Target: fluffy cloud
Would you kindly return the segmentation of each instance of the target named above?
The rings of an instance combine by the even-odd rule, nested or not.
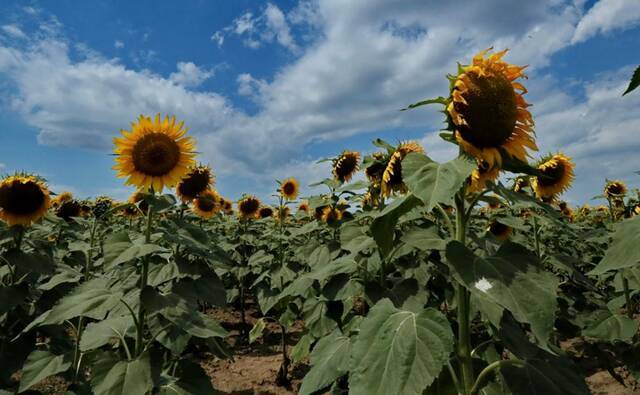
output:
[[[640,22],[640,3],[636,0],[599,0],[587,13],[577,26],[572,39],[572,43],[582,42],[599,33],[604,33],[619,29],[628,28]]]
[[[26,38],[26,35],[18,25],[14,24],[6,24],[1,27],[2,31],[6,34],[12,37],[17,38]]]
[[[179,62],[177,65],[177,71],[169,75],[169,80],[179,85],[187,87],[196,87],[202,84],[206,80],[212,77],[214,74],[214,70],[206,70],[199,67],[191,62]]]

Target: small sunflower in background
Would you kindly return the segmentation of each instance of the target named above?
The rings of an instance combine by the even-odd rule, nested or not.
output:
[[[466,190],[467,194],[480,192],[484,190],[488,181],[494,181],[498,178],[500,170],[498,167],[491,167],[486,161],[481,161],[476,169],[472,173],[467,182],[467,186]]]
[[[255,218],[261,205],[261,203],[259,199],[253,196],[246,196],[237,203],[238,209],[238,214],[241,218],[246,219]]]
[[[307,215],[308,215],[310,211],[310,207],[308,201],[306,200],[304,200],[299,203],[297,211],[300,212],[304,213]]]
[[[51,199],[50,203],[51,207],[56,208],[65,202],[73,199],[73,195],[71,192],[65,191],[55,197],[55,198]]]
[[[331,207],[327,205],[321,205],[323,206],[319,206],[314,209],[314,218],[319,221],[322,220],[323,213],[326,208]]]
[[[233,213],[233,205],[231,201],[225,198],[222,198],[221,205],[222,210],[225,214],[229,214],[228,215]]]
[[[527,153],[526,148],[536,151],[537,147],[533,135],[534,122],[530,113],[527,109],[529,105],[522,96],[528,91],[517,79],[526,77],[523,71],[525,67],[513,65],[501,60],[508,50],[487,55],[490,49],[477,53],[470,65],[461,67],[458,76],[451,77],[453,88],[451,94],[451,100],[447,107],[447,111],[455,128],[455,137],[463,150],[480,160],[486,161],[490,166],[501,166],[503,160],[501,151],[526,163]]]
[[[530,183],[528,178],[526,177],[519,177],[517,178],[516,178],[512,187],[513,191],[519,193],[527,193],[526,188],[530,188]]]
[[[402,175],[402,170],[401,161],[410,153],[423,153],[424,149],[417,142],[406,142],[400,144],[392,155],[382,175],[381,190],[381,196],[388,197],[393,193],[406,193],[406,187]]]
[[[567,190],[572,184],[574,177],[574,165],[570,158],[560,153],[540,159],[541,160],[537,166],[538,171],[543,174],[532,178],[532,186],[537,196],[541,199],[551,201],[558,195]]]
[[[40,219],[47,213],[50,205],[50,193],[44,181],[38,177],[31,175],[18,173],[12,176],[5,177],[0,183],[0,218],[10,226],[19,225],[28,226]]]
[[[75,217],[80,217],[82,214],[82,207],[81,203],[74,199],[70,199],[60,203],[56,210],[56,216],[65,220],[65,221],[69,221]]]
[[[173,187],[182,179],[194,162],[195,141],[190,137],[185,136],[187,130],[182,122],[176,123],[175,117],[161,119],[158,113],[154,119],[141,115],[136,123],[132,123],[131,131],[121,130],[123,137],[114,138],[116,161],[116,165],[112,168],[117,171],[118,177],[127,177],[126,184],[147,190],[152,187],[155,192],[161,192],[164,187]]]
[[[627,188],[624,182],[619,180],[613,180],[606,183],[604,190],[604,194],[607,199],[614,199],[622,197],[627,194]]]
[[[289,178],[281,182],[279,190],[280,193],[283,198],[290,201],[294,200],[298,197],[300,187],[298,181],[294,178]]]
[[[637,204],[633,209],[631,212],[632,214],[632,216],[639,216],[640,214],[640,204]]]
[[[361,157],[359,152],[353,151],[345,151],[333,161],[333,168],[332,172],[335,179],[342,183],[350,181],[354,174],[358,171]]]
[[[274,213],[274,209],[268,206],[264,206],[260,208],[258,212],[258,217],[263,219],[265,218],[269,218],[273,217]]]
[[[198,165],[190,168],[186,175],[179,182],[176,187],[176,193],[183,203],[189,202],[198,197],[200,193],[204,192],[211,188],[214,184],[215,179],[210,167],[201,165]]]
[[[211,218],[221,210],[221,204],[220,206],[221,199],[218,193],[213,190],[209,189],[200,193],[197,198],[193,199],[192,204],[192,211],[198,216],[202,218]]]
[[[331,226],[336,224],[342,219],[343,215],[342,211],[332,206],[327,206],[322,209],[321,219],[326,223]]]
[[[373,184],[380,184],[382,180],[383,174],[387,166],[388,160],[386,155],[382,152],[376,152],[371,155],[368,159],[369,164],[365,169],[365,174],[368,180]],[[367,161],[364,162],[367,163]]]
[[[139,208],[142,213],[147,213],[149,207],[148,203],[145,199],[145,195],[146,195],[143,191],[139,190],[137,191],[136,191],[129,197],[128,202],[135,205]]]
[[[511,227],[507,225],[501,223],[497,221],[492,221],[486,229],[487,233],[489,233],[498,240],[502,241],[506,241],[511,235],[513,231]]]

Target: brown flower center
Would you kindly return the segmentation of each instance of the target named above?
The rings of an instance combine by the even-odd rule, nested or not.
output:
[[[258,209],[260,204],[258,200],[251,198],[249,198],[244,200],[240,203],[239,208],[242,214],[245,215],[251,215],[257,212]]]
[[[537,177],[538,182],[543,186],[550,186],[554,185],[560,181],[563,175],[565,170],[564,165],[560,162],[555,161],[552,165],[545,166],[544,169],[540,169],[542,176]]]
[[[0,187],[0,207],[9,214],[18,215],[26,215],[34,213],[41,208],[45,201],[45,194],[36,182],[30,181],[25,183],[15,180],[11,184]]]
[[[216,204],[215,200],[209,197],[201,197],[197,199],[198,207],[201,211],[208,212],[214,211]]]
[[[259,212],[259,216],[262,218],[268,218],[272,216],[273,214],[273,210],[270,208],[261,208]]]
[[[197,169],[192,172],[178,184],[177,188],[179,193],[183,196],[187,198],[192,199],[196,198],[200,193],[204,192],[208,188],[211,181],[210,173],[206,170]]]
[[[358,163],[358,159],[355,155],[349,154],[341,157],[339,161],[336,164],[335,170],[335,174],[339,181],[343,182],[354,172],[357,167]]]
[[[295,191],[295,185],[291,182],[287,182],[282,185],[282,191],[284,195],[292,195]]]
[[[168,174],[178,163],[180,159],[180,148],[176,142],[166,134],[160,133],[151,133],[140,138],[133,148],[133,160],[136,170],[146,175],[155,176],[162,176]]]

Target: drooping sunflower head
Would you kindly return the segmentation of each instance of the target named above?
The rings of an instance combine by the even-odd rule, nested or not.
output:
[[[65,191],[58,195],[50,201],[51,206],[55,208],[59,207],[62,203],[69,201],[73,199],[73,195],[71,192]]]
[[[355,151],[343,151],[341,155],[336,158],[333,162],[333,172],[334,178],[342,183],[350,181],[354,174],[358,171],[359,167],[360,159],[360,153]]]
[[[238,215],[244,219],[255,218],[261,205],[261,203],[259,199],[253,196],[246,196],[238,202]]]
[[[522,161],[526,161],[527,153],[526,148],[537,150],[533,135],[534,122],[531,115],[527,109],[529,105],[522,96],[528,91],[517,79],[526,77],[522,71],[526,68],[510,64],[502,60],[507,50],[487,55],[488,49],[476,55],[470,65],[461,67],[459,74],[452,79],[451,101],[447,107],[448,113],[455,128],[455,138],[465,151],[492,166],[496,165],[500,168],[502,161],[502,151],[509,155]]]
[[[402,175],[402,167],[401,162],[408,154],[414,152],[423,153],[424,149],[417,142],[404,142],[406,143],[401,143],[392,155],[383,173],[381,185],[381,194],[386,197],[389,197],[393,192],[402,193],[406,193],[406,187]]]
[[[609,199],[619,198],[624,196],[627,192],[627,188],[624,182],[619,180],[614,180],[612,181],[608,181],[604,189],[604,195]]]
[[[204,192],[211,188],[214,183],[214,177],[211,170],[208,166],[198,165],[200,166],[195,166],[189,169],[188,173],[179,182],[176,187],[176,193],[181,200],[185,203],[191,201],[199,196],[199,194]]]
[[[388,157],[382,152],[376,152],[366,159],[365,158],[365,163],[369,163],[365,169],[365,174],[369,181],[373,184],[380,184],[382,180],[383,174],[387,165],[388,161]]]
[[[540,159],[541,160],[537,166],[538,171],[543,174],[533,177],[532,182],[532,186],[537,196],[541,199],[552,200],[560,194],[568,189],[573,181],[574,177],[574,165],[572,159],[560,153]]]
[[[341,220],[343,216],[343,212],[337,208],[332,206],[327,206],[323,208],[321,218],[324,222],[331,226],[335,225]]]
[[[516,192],[521,193],[527,193],[526,188],[530,187],[530,183],[528,177],[519,177],[515,179],[512,189]]]
[[[197,198],[193,199],[192,204],[192,211],[198,216],[202,218],[210,218],[212,217],[221,210],[221,199],[218,193],[212,189],[208,189],[200,193]]]
[[[486,187],[486,183],[490,181],[494,181],[499,177],[500,168],[496,166],[492,167],[485,161],[480,161],[477,168],[473,171],[471,175],[467,181],[466,193],[468,194],[475,193],[483,191]]]
[[[183,122],[177,123],[175,116],[170,118],[167,116],[163,121],[158,113],[154,120],[141,115],[136,123],[133,123],[131,131],[121,130],[123,137],[114,138],[116,161],[116,165],[112,168],[117,171],[118,177],[127,177],[126,184],[133,185],[145,190],[151,187],[157,192],[161,192],[164,187],[173,187],[179,182],[194,163],[195,141],[190,137],[185,136],[187,130],[183,126]]]
[[[92,206],[90,202],[86,200],[81,202],[80,213],[82,217],[89,217],[92,213]]]
[[[269,218],[273,217],[274,213],[274,211],[271,207],[267,206],[264,206],[260,208],[258,212],[258,217],[263,219],[265,218]]]
[[[289,178],[284,180],[284,181],[280,183],[279,192],[283,198],[290,201],[296,199],[299,193],[300,188],[299,184],[297,180],[293,178]]]
[[[306,200],[302,200],[298,206],[298,212],[304,213],[307,215],[308,215],[310,211],[310,207],[308,201]]]
[[[492,221],[489,225],[486,230],[489,233],[498,240],[503,241],[507,240],[511,236],[512,232],[512,228],[509,226],[501,223],[497,221]]]
[[[137,205],[140,210],[143,213],[147,213],[148,209],[149,209],[149,205],[146,199],[145,200],[146,193],[140,190],[139,190],[135,192],[129,197],[128,202]]]
[[[50,204],[50,196],[49,191],[45,183],[36,176],[25,174],[17,174],[7,177],[0,181],[0,218],[10,226],[19,225],[28,226],[43,217],[46,213]]]
[[[65,201],[59,205],[56,211],[56,216],[65,220],[66,221],[70,221],[72,218],[81,216],[82,210],[82,205],[77,201],[73,199]]]

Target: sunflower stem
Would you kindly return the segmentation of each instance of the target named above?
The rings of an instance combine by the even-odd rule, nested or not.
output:
[[[136,343],[136,356],[141,355],[144,345],[145,311],[142,302],[142,293],[147,285],[149,263],[148,256],[143,258],[141,271],[140,286],[140,301],[138,311],[138,317],[137,319],[138,323]],[[149,244],[151,240],[151,230],[153,215],[153,206],[151,203],[148,207],[145,236],[145,243]]]
[[[534,212],[533,218],[533,222],[534,240],[534,244],[537,258],[541,260],[541,253],[539,237],[539,231],[537,219],[537,218]]]

